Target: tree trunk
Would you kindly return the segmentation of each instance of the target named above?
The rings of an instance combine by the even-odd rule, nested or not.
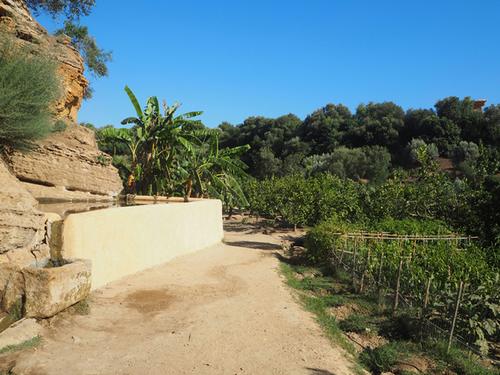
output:
[[[190,178],[186,181],[185,185],[185,189],[184,202],[189,202],[189,197],[191,196],[192,188],[192,179]]]

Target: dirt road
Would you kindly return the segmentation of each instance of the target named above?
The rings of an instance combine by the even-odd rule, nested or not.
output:
[[[226,243],[179,258],[169,263],[123,279],[95,292],[91,298],[91,313],[85,316],[61,314],[44,333],[43,344],[35,349],[26,351],[17,356],[13,374],[63,375],[90,374],[162,374],[351,374],[351,364],[341,349],[333,346],[324,336],[311,315],[303,310],[294,300],[293,293],[284,285],[277,269],[279,262],[274,254],[279,248],[279,238],[232,226],[226,232]]]

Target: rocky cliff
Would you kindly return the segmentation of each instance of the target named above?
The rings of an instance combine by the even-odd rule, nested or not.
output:
[[[0,0],[0,27],[14,37],[17,43],[27,46],[36,53],[43,53],[58,63],[58,74],[61,80],[62,95],[60,100],[53,106],[54,117],[64,121],[68,126],[65,131],[55,134],[40,142],[30,153],[15,153],[9,156],[7,161],[11,170],[35,197],[50,200],[65,200],[80,201],[109,200],[120,192],[122,184],[117,171],[109,162],[109,158],[99,151],[92,131],[76,125],[77,113],[81,105],[88,83],[83,74],[84,70],[83,61],[77,50],[72,45],[66,36],[52,36],[38,23],[33,18],[22,0]]]
[[[39,201],[95,201],[112,200],[121,190],[122,184],[117,171],[110,163],[110,157],[100,152],[97,147],[93,131],[77,125],[77,113],[81,105],[88,83],[83,75],[84,69],[83,60],[68,38],[63,36],[57,37],[49,35],[45,29],[34,20],[22,0],[0,0],[0,30],[11,35],[14,42],[27,47],[35,54],[39,53],[47,56],[57,62],[62,94],[60,99],[53,107],[54,118],[64,121],[67,125],[66,130],[55,133],[38,143],[33,150],[25,153],[15,152],[8,155],[0,155],[0,327],[2,323],[2,311],[12,311],[22,305],[25,293],[25,282],[22,271],[27,266],[44,264],[49,256],[52,222],[59,219],[57,215],[45,214],[39,211]]]

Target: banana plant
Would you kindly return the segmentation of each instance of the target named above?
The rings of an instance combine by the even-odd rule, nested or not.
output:
[[[229,209],[235,205],[242,207],[246,207],[248,203],[239,182],[249,178],[245,171],[247,167],[238,157],[251,147],[247,145],[231,148],[226,148],[221,150],[219,147],[219,130],[214,130],[202,133],[206,137],[202,143],[187,154],[180,166],[181,174],[185,177],[184,192],[184,198],[187,202],[190,196],[201,197],[211,197],[221,199]]]
[[[202,123],[192,118],[199,116],[203,112],[191,112],[176,116],[176,112],[179,107],[178,103],[170,106],[163,102],[163,115],[157,97],[152,96],[148,99],[143,111],[135,95],[129,87],[124,88],[136,112],[136,116],[127,118],[122,121],[122,125],[133,125],[130,132],[130,136],[127,141],[132,155],[132,175],[129,180],[134,181],[130,186],[131,192],[151,195],[156,194],[167,194],[171,191],[174,184],[173,177],[173,171],[179,155],[182,151],[191,151],[196,141],[196,135],[194,130]]]

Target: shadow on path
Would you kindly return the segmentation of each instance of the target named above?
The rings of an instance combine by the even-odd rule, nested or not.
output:
[[[335,375],[335,374],[329,371],[322,369],[314,368],[310,368],[308,367],[305,369],[309,370],[311,375]]]
[[[246,241],[224,241],[225,245],[232,246],[248,248],[262,250],[281,250],[281,245],[269,243],[268,242]]]

